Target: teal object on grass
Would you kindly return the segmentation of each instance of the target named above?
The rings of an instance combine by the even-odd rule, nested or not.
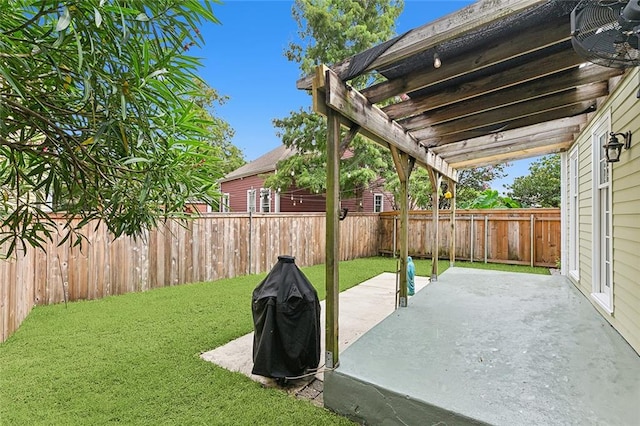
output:
[[[412,296],[413,295],[415,294],[415,284],[414,280],[415,276],[415,266],[413,262],[411,257],[409,256],[407,259],[407,275],[408,291],[408,295]]]

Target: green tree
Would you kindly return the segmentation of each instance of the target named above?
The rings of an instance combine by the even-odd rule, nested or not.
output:
[[[459,173],[459,178],[456,188],[456,206],[460,208],[464,208],[475,199],[484,191],[489,188],[491,181],[505,176],[504,164],[493,166],[488,166],[462,170]],[[432,209],[432,186],[427,171],[423,168],[419,167],[414,169],[410,176],[409,185],[409,209]],[[386,176],[386,181],[385,188],[392,193],[398,198],[399,190],[399,179],[395,170],[390,170]],[[449,208],[451,200],[441,197],[439,206],[440,209]],[[441,196],[448,190],[448,183],[444,180],[439,191]]]
[[[311,73],[316,65],[333,63],[387,40],[394,34],[395,22],[403,7],[402,0],[372,0],[364,2],[360,0],[328,0],[319,2],[314,0],[296,0],[291,12],[298,25],[299,40],[291,42],[284,53],[288,59],[299,64],[302,76]],[[279,136],[287,147],[294,147],[297,154],[278,163],[276,173],[267,179],[266,185],[274,189],[283,191],[293,186],[304,188],[316,193],[324,192],[326,188],[326,120],[306,108],[291,113],[288,117],[273,120]],[[342,157],[340,181],[342,198],[354,197],[361,201],[363,193],[391,168],[391,157],[385,149],[357,135],[350,144],[348,154]],[[350,82],[355,88],[362,88],[372,76],[361,76]]]
[[[520,204],[508,197],[500,196],[497,190],[487,189],[478,194],[475,198],[467,202],[461,203],[461,208],[468,209],[485,209],[508,208],[519,208]]]
[[[557,153],[552,155],[544,156],[530,164],[529,171],[529,175],[515,178],[513,184],[505,186],[508,190],[507,195],[518,202],[524,207],[559,207],[561,199],[560,166],[560,157]]]
[[[213,149],[211,154],[221,160],[219,170],[221,174],[225,175],[245,164],[244,156],[242,150],[232,143],[232,139],[235,133],[234,129],[223,119],[215,115],[215,107],[218,105],[224,105],[229,97],[220,95],[217,90],[207,85],[202,80],[197,80],[196,83],[199,88],[198,93],[194,96],[193,100],[199,109],[198,115],[203,124],[205,132],[201,139],[208,143]]]
[[[156,225],[158,218],[181,212],[187,200],[198,199],[214,204],[217,198],[214,182],[222,173],[215,148],[205,141],[207,129],[218,126],[202,114],[193,100],[198,91],[197,76],[198,60],[188,54],[189,49],[204,42],[197,27],[204,21],[216,22],[210,3],[197,0],[129,0],[114,2],[102,0],[65,1],[49,0],[17,0],[0,2],[0,191],[0,242],[8,242],[6,254],[27,244],[40,246],[56,226],[47,214],[52,207],[83,218],[81,225],[92,219],[104,220],[113,235],[139,235],[145,229]],[[67,237],[78,237],[69,221]]]

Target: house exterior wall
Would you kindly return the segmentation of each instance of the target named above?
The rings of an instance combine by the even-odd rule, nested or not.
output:
[[[579,289],[630,344],[640,354],[640,101],[636,97],[638,77],[638,68],[630,70],[577,139],[578,153],[579,250],[579,276],[568,276]],[[592,140],[592,133],[597,125],[608,120],[610,124],[610,130],[616,132],[631,131],[633,135],[631,148],[622,152],[619,162],[611,164],[610,171],[611,192],[612,244],[612,274],[613,312],[609,312],[593,297],[594,279],[594,268],[593,263],[597,261],[598,247],[598,237],[594,236],[594,202],[597,183],[593,181],[594,148]]]
[[[256,189],[257,194],[263,186],[265,178],[257,175],[253,175],[221,183],[221,193],[228,194],[229,206],[230,212],[238,213],[247,212],[247,191],[251,189]],[[275,197],[272,197],[271,202],[271,211],[275,211]],[[257,203],[260,200],[256,200]]]
[[[324,212],[326,208],[326,199],[324,194],[314,194],[304,189],[292,188],[279,194],[277,202],[275,192],[272,190],[271,205],[271,212],[280,212],[284,213],[297,212]],[[258,193],[264,186],[264,175],[254,175],[220,183],[221,194],[228,194],[230,212],[247,212],[247,190],[256,189]],[[369,190],[364,191],[362,199],[362,212],[374,212],[376,195],[382,199],[382,211],[393,211],[393,194],[383,191],[382,184],[378,183]],[[341,207],[346,208],[353,212],[359,211],[356,200],[352,198],[341,200]]]

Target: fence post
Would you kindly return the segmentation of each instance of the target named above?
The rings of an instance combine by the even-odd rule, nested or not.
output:
[[[397,217],[396,213],[394,213],[393,220],[393,249],[392,247],[393,253],[393,257],[396,258],[397,242]]]
[[[485,265],[487,263],[488,251],[488,216],[484,215],[484,223],[485,227],[484,231],[484,261]]]
[[[533,267],[535,262],[535,235],[534,228],[535,224],[534,223],[535,219],[533,214],[531,214],[530,217],[530,253],[531,259],[530,263],[531,267]]]
[[[473,245],[474,239],[474,216],[475,215],[471,214],[470,225],[470,262],[473,263],[474,251],[474,243]]]
[[[249,238],[248,251],[248,263],[249,269],[248,274],[251,275],[252,271],[252,238],[253,232],[252,225],[252,210],[250,207],[249,212],[249,233],[248,240]]]

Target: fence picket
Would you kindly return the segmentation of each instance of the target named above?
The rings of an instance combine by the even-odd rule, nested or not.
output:
[[[81,231],[86,238],[81,251],[67,242],[59,247],[64,220],[56,220],[60,227],[60,234],[54,236],[46,251],[32,249],[6,260],[0,260],[0,343],[13,333],[35,305],[63,302],[65,290],[69,300],[91,299],[189,282],[209,281],[246,274],[249,270],[254,274],[268,271],[281,254],[293,255],[301,267],[325,262],[325,213],[277,214],[242,214],[204,214],[186,225],[174,221],[160,222],[157,228],[146,233],[138,241],[124,236],[113,241],[104,224],[89,223]],[[456,210],[456,259],[483,259],[485,247],[485,223],[487,231],[487,261],[552,266],[560,255],[560,213],[558,209],[472,211]],[[349,213],[345,220],[340,222],[340,239],[341,260],[392,253],[398,249],[398,232],[394,232],[395,213]],[[431,212],[416,211],[409,214],[410,256],[431,257],[431,240],[434,234]],[[449,210],[440,211],[440,258],[447,259],[450,245]],[[531,260],[530,239],[531,230],[535,240],[535,257]],[[535,229],[530,228],[529,214],[535,214]],[[252,244],[250,256],[248,244]]]

